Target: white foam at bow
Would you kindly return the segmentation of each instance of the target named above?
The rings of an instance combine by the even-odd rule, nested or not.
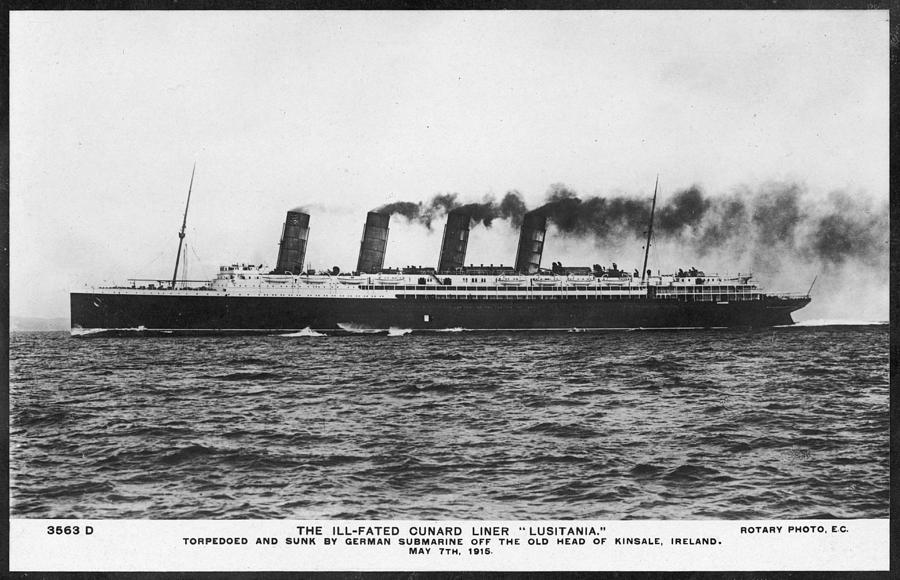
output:
[[[101,328],[92,328],[88,329],[80,328],[70,328],[70,336],[79,336],[90,335],[105,332],[109,329]]]
[[[889,322],[885,321],[855,320],[851,319],[814,319],[796,322],[793,326],[828,326],[851,325],[883,325]]]
[[[328,335],[320,333],[313,330],[308,326],[300,331],[293,333],[284,334],[279,336],[288,337],[323,337]]]
[[[364,333],[369,334],[374,333],[383,332],[383,330],[366,327],[355,323],[338,323],[337,326],[343,330],[353,333]]]

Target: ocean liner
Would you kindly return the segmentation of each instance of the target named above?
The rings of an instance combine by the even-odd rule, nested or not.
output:
[[[74,334],[141,330],[186,333],[289,332],[307,329],[322,332],[377,332],[391,329],[432,330],[464,329],[477,330],[660,328],[758,327],[794,324],[790,313],[810,303],[809,294],[766,293],[752,282],[749,273],[730,276],[711,275],[693,268],[663,275],[646,269],[652,235],[653,213],[652,208],[642,271],[627,272],[616,266],[567,267],[555,261],[549,269],[540,267],[548,221],[538,210],[524,215],[514,265],[464,265],[472,218],[460,209],[448,212],[437,267],[383,268],[391,215],[368,212],[355,271],[344,273],[337,268],[327,271],[304,269],[310,214],[289,210],[283,228],[276,265],[272,270],[261,265],[235,264],[220,267],[215,279],[202,281],[177,280],[178,258],[172,280],[133,279],[123,286],[93,288],[71,293],[71,325]],[[190,191],[179,238],[179,258],[190,199]]]

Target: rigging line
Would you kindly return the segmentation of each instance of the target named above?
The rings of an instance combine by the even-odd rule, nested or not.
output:
[[[140,271],[148,269],[150,265],[154,264],[156,262],[166,254],[166,251],[161,251],[156,254],[156,256],[137,269]]]
[[[192,237],[195,241],[195,243],[189,246],[192,253],[196,259],[202,261],[202,259],[199,255],[196,250],[196,245],[197,247],[196,241],[198,238],[196,232],[196,227],[191,228]],[[185,247],[188,247],[187,243]]]
[[[188,279],[187,275],[188,267],[188,252],[187,252],[189,244],[185,244],[184,251],[182,271],[182,277],[183,281]]]

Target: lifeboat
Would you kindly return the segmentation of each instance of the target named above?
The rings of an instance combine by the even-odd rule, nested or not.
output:
[[[358,285],[366,282],[367,278],[362,276],[346,275],[338,276],[338,280],[341,284],[350,285]]]
[[[566,284],[570,286],[590,286],[594,284],[595,280],[594,276],[588,275],[569,275],[566,280]]]
[[[629,283],[632,279],[631,275],[623,272],[621,275],[615,276],[610,276],[605,274],[601,277],[601,281],[605,282],[614,283]]]
[[[497,280],[497,284],[504,286],[522,286],[527,284],[527,278],[522,276],[498,276]]]
[[[289,282],[293,279],[291,275],[261,275],[262,279],[266,282],[272,284],[284,284]]]
[[[400,275],[380,275],[375,278],[376,284],[383,285],[396,285],[401,284],[404,280],[404,276]]]
[[[555,276],[534,276],[531,280],[533,285],[540,286],[557,286],[560,284],[561,280]]]
[[[326,275],[304,275],[299,277],[300,281],[307,284],[313,284],[317,285],[319,284],[323,284],[329,281],[330,277]]]

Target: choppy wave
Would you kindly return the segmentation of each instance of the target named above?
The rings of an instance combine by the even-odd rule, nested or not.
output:
[[[463,332],[465,329],[462,327],[453,327],[451,328],[446,328],[436,329],[436,332],[446,332],[450,333]]]
[[[390,327],[387,333],[388,336],[395,337],[402,336],[411,333],[413,329],[406,328]]]
[[[72,340],[68,333],[15,333],[10,338],[10,496],[12,517],[40,518],[415,519],[720,519],[887,518],[890,498],[889,329],[883,325],[654,332],[413,332],[414,339],[381,339],[389,331],[355,327],[328,332],[328,340],[284,339],[283,335],[162,337],[151,331],[123,335],[126,339]],[[365,339],[352,331],[382,334]]]
[[[280,373],[259,371],[240,371],[219,375],[210,375],[203,378],[207,378],[228,381],[241,381],[239,382],[273,379],[281,378]]]

